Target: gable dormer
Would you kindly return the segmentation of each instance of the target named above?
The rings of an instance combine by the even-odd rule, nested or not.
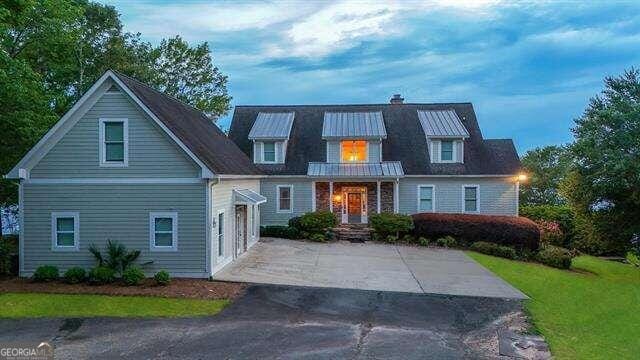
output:
[[[447,110],[418,110],[418,116],[427,140],[431,163],[464,163],[464,142],[470,135],[468,131],[453,109]]]
[[[379,111],[375,112],[324,112],[322,139],[326,140],[327,158],[327,163],[378,163],[382,161],[382,140],[387,138],[386,129],[384,124],[382,112]]]
[[[254,163],[267,164],[280,164],[285,162],[287,145],[294,120],[294,112],[275,113],[267,112],[260,112],[257,117],[249,133],[248,138],[253,141],[253,155]]]

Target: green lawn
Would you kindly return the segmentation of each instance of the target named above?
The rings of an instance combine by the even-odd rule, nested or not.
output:
[[[530,312],[536,329],[544,335],[550,346],[553,355],[558,359],[637,359],[640,353],[640,270],[629,265],[603,260],[588,256],[581,256],[573,260],[573,271],[564,271],[536,264],[520,262],[469,252],[471,257],[528,295],[532,299],[525,302],[526,309]]]
[[[212,315],[216,314],[229,304],[229,300],[204,300],[149,297],[90,295],[73,295],[30,293],[6,293],[0,295],[0,318],[68,317],[94,317],[98,316],[113,317],[178,317]]]

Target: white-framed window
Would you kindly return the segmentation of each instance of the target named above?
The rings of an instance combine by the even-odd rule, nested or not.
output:
[[[440,144],[440,161],[443,162],[453,162],[455,158],[454,149],[454,141],[452,140],[442,140]]]
[[[251,222],[251,236],[254,237],[256,236],[256,228],[258,221],[257,222],[258,210],[258,206],[256,205],[252,205],[251,208],[252,221]]]
[[[66,211],[64,212],[52,212],[51,217],[51,225],[52,247],[53,251],[79,251],[79,212],[74,212]]]
[[[99,148],[100,166],[105,167],[124,167],[128,166],[128,119],[124,118],[117,119],[99,118]]]
[[[293,185],[278,185],[276,191],[277,189],[277,212],[282,213],[291,213],[293,210]]]
[[[178,243],[178,212],[151,212],[149,216],[150,246],[150,251],[177,251]]]
[[[263,163],[275,163],[276,161],[276,142],[263,142],[262,147],[263,151],[262,153],[263,157],[262,159]]]
[[[479,185],[463,185],[462,192],[462,208],[464,213],[478,213],[480,210],[480,206],[479,204],[480,200],[479,189]]]
[[[417,194],[418,192],[418,199],[417,206],[418,212],[433,212],[435,208],[435,185],[418,185]]]
[[[355,162],[357,163],[368,162],[368,142],[365,140],[342,140],[340,144],[340,156],[341,162],[346,163],[351,163]]]
[[[223,211],[219,211],[217,215],[217,242],[218,246],[217,249],[218,257],[220,257],[224,256],[224,250],[225,228],[225,212]]]

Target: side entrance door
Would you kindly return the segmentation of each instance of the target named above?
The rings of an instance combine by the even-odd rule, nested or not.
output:
[[[235,257],[236,257],[246,251],[247,245],[247,236],[246,232],[247,226],[247,209],[246,205],[236,205],[236,223],[235,250],[236,248]]]

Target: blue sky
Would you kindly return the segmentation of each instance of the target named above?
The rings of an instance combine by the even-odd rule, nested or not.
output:
[[[627,68],[640,65],[640,2],[522,2],[451,0],[413,2],[351,1],[262,2],[124,1],[105,1],[120,10],[126,31],[141,32],[144,39],[156,43],[161,39],[179,34],[190,42],[209,42],[215,63],[229,78],[229,91],[236,104],[384,103],[395,93],[401,93],[408,102],[473,102],[485,138],[513,138],[520,152],[539,146],[570,142],[572,121],[581,114],[591,97],[601,90],[603,77],[620,74]],[[231,113],[218,122],[223,127],[228,127]]]

